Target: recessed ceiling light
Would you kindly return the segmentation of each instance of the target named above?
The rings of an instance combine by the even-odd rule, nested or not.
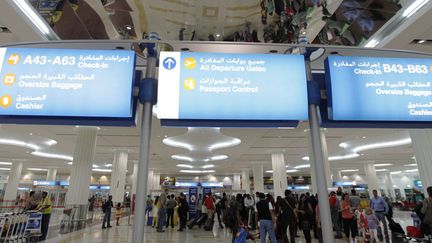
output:
[[[12,169],[8,168],[0,168],[0,171],[10,171]]]
[[[12,165],[12,162],[0,162],[0,165]]]
[[[107,167],[112,167],[112,164],[110,163],[108,163],[103,166]]]
[[[50,153],[35,151],[36,152],[32,152],[31,154],[36,156],[50,158],[57,159],[61,159],[69,161],[72,161],[73,159],[73,157],[72,156],[64,155],[60,154]]]
[[[216,167],[212,164],[207,164],[209,165],[205,165],[200,168],[206,169]]]
[[[95,168],[93,169],[92,170],[92,171],[97,172],[105,172],[109,173],[113,171],[110,169],[103,169]]]
[[[184,164],[178,164],[175,166],[182,168],[193,168],[193,166],[192,165]]]
[[[228,156],[226,155],[215,155],[217,156],[213,156],[209,159],[213,161],[219,160],[223,160],[228,158]]]
[[[209,173],[213,173],[216,171],[214,170],[180,170],[181,173],[191,173],[196,174]]]
[[[418,172],[418,169],[411,169],[409,170],[405,170],[403,171],[409,173]]]
[[[422,44],[426,42],[426,40],[418,40],[417,42],[418,44]]]
[[[417,166],[417,164],[415,163],[411,163],[413,164],[408,164],[404,165],[405,167],[412,166]]]
[[[303,165],[299,165],[294,167],[295,169],[310,168],[310,164],[305,164]]]
[[[298,172],[298,170],[293,169],[291,170],[286,170],[286,173],[289,173]]]
[[[367,136],[362,136],[363,139],[367,138],[365,137]]]
[[[101,166],[94,164],[93,163],[92,168],[99,168]]]
[[[264,171],[267,173],[273,173],[273,170],[266,170],[268,171]]]
[[[394,165],[390,163],[382,163],[380,164],[374,164],[375,167],[382,167]]]
[[[403,172],[401,171],[392,171],[394,172],[390,172],[390,174],[401,174]]]
[[[347,169],[343,170],[340,170],[340,172],[356,172],[360,170],[357,169]]]
[[[377,169],[374,171],[379,172],[384,172],[389,170],[387,169]]]
[[[214,35],[218,38],[222,35],[219,34]]]
[[[194,161],[194,159],[190,157],[181,155],[172,155],[171,158],[174,159],[179,160],[190,161],[190,162]]]
[[[68,165],[72,165],[73,164],[72,160],[71,162],[67,162]]]
[[[27,168],[27,170],[32,171],[48,171],[48,169],[38,168]]]

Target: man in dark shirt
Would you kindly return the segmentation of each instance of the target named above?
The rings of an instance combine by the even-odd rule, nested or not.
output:
[[[175,199],[175,195],[173,193],[171,196],[167,196],[167,200],[168,199],[166,203],[167,213],[167,217],[166,228],[168,228],[170,223],[171,223],[171,227],[174,228],[174,211],[177,204]]]
[[[274,211],[272,204],[265,199],[265,194],[261,192],[259,196],[260,200],[256,205],[259,225],[259,229],[261,242],[266,242],[266,238],[267,234],[268,233],[271,243],[277,243],[274,227],[275,222]]]
[[[189,210],[189,206],[187,201],[183,192],[180,193],[179,201],[178,216],[179,214],[180,224],[178,232],[179,231],[183,231],[186,225],[188,210]]]
[[[283,198],[280,202],[278,206],[279,209],[280,207],[280,213],[279,217],[280,219],[281,229],[282,239],[284,243],[295,243],[296,225],[297,219],[294,210],[296,207],[296,202],[290,190],[285,190],[285,198]],[[290,237],[289,241],[287,235],[287,230],[289,226]]]
[[[102,207],[103,213],[104,211],[104,216],[102,226],[102,228],[111,228],[112,226],[110,225],[111,217],[111,210],[113,207],[112,197],[110,194],[108,198],[105,202]]]

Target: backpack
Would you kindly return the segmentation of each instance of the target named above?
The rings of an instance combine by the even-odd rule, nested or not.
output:
[[[223,220],[225,225],[232,230],[235,227],[236,223],[236,215],[237,215],[236,211],[238,207],[238,206],[237,202],[234,202],[229,205],[228,209],[224,211]]]

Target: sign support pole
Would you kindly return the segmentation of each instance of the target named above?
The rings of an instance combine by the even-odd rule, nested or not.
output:
[[[140,243],[144,242],[145,215],[148,173],[149,164],[150,144],[151,132],[152,114],[153,104],[151,100],[146,100],[143,104],[143,111],[141,125],[141,129],[140,152],[138,166],[137,186],[136,199],[136,211],[133,224],[132,243]],[[147,57],[146,75],[146,79],[154,79],[155,77],[157,58],[155,54]],[[140,92],[144,92],[141,90],[145,85],[141,85]]]
[[[323,147],[321,136],[319,114],[319,110],[318,103],[309,101],[309,121],[311,140],[313,156],[310,162],[315,164],[314,168],[316,177],[318,198],[320,213],[321,226],[323,239],[323,242],[330,243],[334,243],[334,237],[331,218],[330,207],[328,197],[328,191],[326,178],[325,171]],[[313,84],[312,70],[311,72],[310,56],[309,49],[305,54],[306,75],[309,84]],[[309,85],[312,87],[314,85]],[[319,89],[316,91],[319,92]]]

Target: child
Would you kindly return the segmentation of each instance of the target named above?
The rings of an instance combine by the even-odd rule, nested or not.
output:
[[[121,203],[118,203],[116,207],[115,215],[116,219],[116,226],[119,226],[119,221],[122,215],[122,210]]]
[[[378,219],[373,212],[371,208],[368,207],[366,210],[366,217],[368,228],[370,233],[371,241],[374,240],[374,242],[379,242],[378,233],[377,228],[378,230],[379,225],[379,221]]]

